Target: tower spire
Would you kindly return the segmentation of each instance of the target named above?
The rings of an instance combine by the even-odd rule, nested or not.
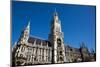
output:
[[[29,19],[28,24],[26,28],[28,28],[29,30],[30,26],[30,21]]]
[[[29,19],[26,29],[29,33],[30,31],[30,21]]]
[[[63,32],[61,30],[61,24],[59,23],[60,21],[58,17],[58,15],[56,9],[55,9],[53,18],[53,22],[51,26],[51,32],[49,36],[49,40],[52,45],[53,51],[53,56],[54,54],[53,59],[53,63],[64,63],[66,61],[65,56],[65,52],[64,54],[65,50],[65,49],[63,41]]]
[[[28,40],[30,32],[30,22],[29,20],[27,25],[23,31],[19,40],[19,44],[26,44]]]

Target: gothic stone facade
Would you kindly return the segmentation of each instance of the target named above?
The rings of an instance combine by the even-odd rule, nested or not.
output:
[[[58,16],[57,12],[55,12],[53,17],[53,21],[51,25],[51,31],[49,35],[48,40],[44,40],[38,37],[32,36],[30,36],[30,21],[27,26],[24,30],[23,30],[18,42],[16,42],[13,48],[12,53],[12,65],[18,66],[21,65],[27,65],[42,64],[47,64],[58,63],[75,62],[90,61],[95,61],[95,54],[93,51],[92,53],[88,51],[87,47],[83,45],[85,44],[83,42],[82,45],[80,48],[74,48],[68,45],[66,47],[64,44],[64,40],[63,40],[64,38],[63,33],[61,29],[61,23]]]

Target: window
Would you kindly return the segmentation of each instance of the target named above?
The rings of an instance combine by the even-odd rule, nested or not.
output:
[[[58,48],[59,47],[61,47],[61,39],[57,39]]]
[[[34,61],[36,61],[36,57],[35,56]]]
[[[17,51],[16,54],[17,57],[19,52],[19,51]]]
[[[60,51],[60,55],[62,55],[62,51]]]
[[[63,59],[64,58],[60,57],[60,61],[63,61]]]
[[[23,57],[22,53],[21,55],[20,53],[20,57]]]
[[[24,52],[25,48],[25,47],[22,46],[21,51]]]

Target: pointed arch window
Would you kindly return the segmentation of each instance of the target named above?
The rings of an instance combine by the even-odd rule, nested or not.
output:
[[[62,51],[60,51],[60,55],[62,55]]]
[[[60,61],[63,61],[63,59],[64,58],[60,57]]]
[[[59,37],[57,40],[58,47],[61,47],[61,39]]]

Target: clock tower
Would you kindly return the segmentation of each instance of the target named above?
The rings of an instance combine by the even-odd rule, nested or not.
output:
[[[53,50],[52,54],[53,52],[53,63],[64,63],[65,61],[65,52],[64,43],[63,39],[64,39],[62,30],[61,29],[61,21],[59,19],[58,14],[55,10],[54,14],[53,19],[51,26],[51,31],[49,35],[49,40],[52,45]]]

